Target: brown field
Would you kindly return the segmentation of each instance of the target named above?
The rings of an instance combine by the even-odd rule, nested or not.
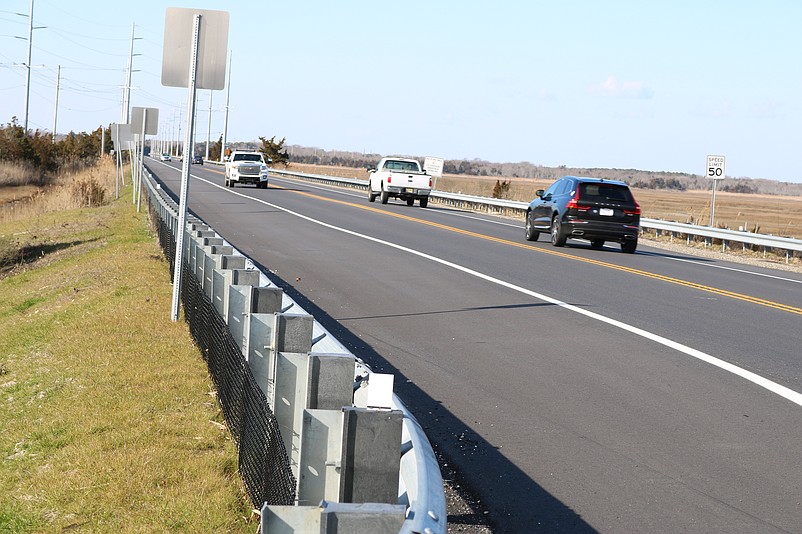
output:
[[[737,230],[741,228],[760,233],[802,238],[802,197],[740,194],[717,191],[715,225]],[[686,191],[657,190],[633,188],[633,193],[643,209],[643,217],[704,225],[709,224],[710,215],[711,191],[690,190]],[[491,197],[497,178],[474,176],[446,175],[438,179],[435,185],[437,190]],[[368,175],[366,169],[298,164],[291,164],[289,170],[351,178],[367,179]],[[506,178],[511,184],[507,198],[527,202],[533,198],[536,190],[550,186],[550,181],[516,178]]]

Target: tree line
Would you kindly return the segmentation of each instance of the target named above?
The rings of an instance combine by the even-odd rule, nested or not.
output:
[[[66,167],[79,167],[92,164],[99,157],[102,142],[108,150],[112,147],[111,131],[101,127],[90,133],[70,133],[54,139],[53,134],[37,130],[26,132],[14,116],[11,122],[0,127],[0,161],[14,162],[30,166],[44,173],[54,173]]]
[[[478,159],[444,160],[443,174],[488,177],[496,177],[500,187],[504,187],[504,179],[536,179],[546,181],[552,181],[566,175],[592,176],[624,181],[635,187],[654,189],[683,191],[688,190],[706,190],[711,188],[711,181],[703,176],[688,173],[629,169],[585,168],[569,167],[565,166],[551,167],[533,164],[528,162],[498,163]],[[287,148],[290,162],[309,164],[362,168],[374,167],[383,156],[379,154],[331,150],[291,145]],[[802,184],[763,179],[739,178],[727,178],[723,184],[719,184],[718,190],[740,193],[802,196]],[[423,161],[424,158],[417,156],[405,156]]]

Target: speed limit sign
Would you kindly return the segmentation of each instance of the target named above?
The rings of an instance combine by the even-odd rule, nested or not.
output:
[[[725,178],[725,157],[722,155],[707,155],[706,177],[713,180]]]

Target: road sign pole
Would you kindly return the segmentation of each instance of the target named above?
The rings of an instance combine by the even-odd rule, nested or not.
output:
[[[143,109],[142,131],[139,163],[138,170],[138,182],[135,191],[137,202],[137,212],[141,212],[141,203],[142,181],[144,166],[144,158],[145,136],[147,120],[147,108]]]
[[[718,180],[725,178],[725,156],[721,155],[707,155],[705,176],[713,181],[712,189],[711,208],[709,226],[713,228],[715,219],[715,199]]]
[[[179,209],[176,240],[176,246],[171,316],[172,321],[177,321],[179,317],[179,304],[182,279],[183,255],[183,247],[185,231],[189,181],[190,155],[194,153],[193,140],[197,75],[197,62],[199,43],[201,18],[201,14],[194,14],[194,27],[192,49],[190,63],[187,110],[187,125],[185,130],[184,151],[182,162],[182,176],[179,203]]]
[[[711,209],[709,225],[710,227],[714,227],[715,213],[715,205],[716,191],[718,179],[714,179],[713,181],[712,190]]]

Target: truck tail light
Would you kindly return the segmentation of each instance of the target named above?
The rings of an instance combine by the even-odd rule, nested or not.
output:
[[[387,178],[387,182],[390,183],[392,182],[392,174],[390,173]]]
[[[429,180],[429,186],[430,188],[433,187],[433,181],[431,177]]]

